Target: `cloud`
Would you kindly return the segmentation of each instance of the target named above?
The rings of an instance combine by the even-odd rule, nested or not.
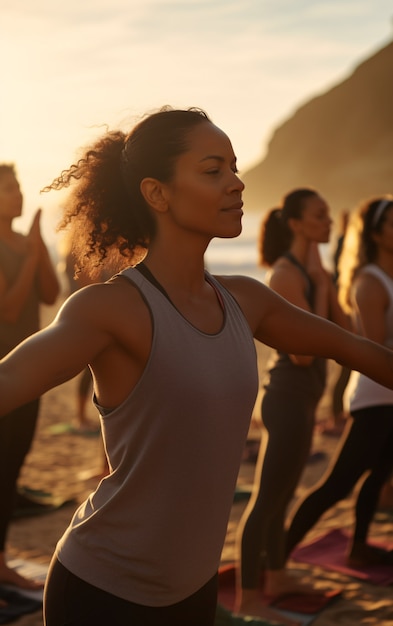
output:
[[[91,141],[107,123],[110,127],[130,125],[135,116],[164,104],[179,106],[202,106],[231,137],[242,169],[262,155],[272,130],[302,102],[343,78],[362,55],[383,38],[382,24],[389,28],[390,2],[383,0],[370,4],[362,0],[340,1],[282,0],[158,0],[69,0],[66,4],[46,0],[15,0],[11,3],[0,0],[2,13],[0,28],[0,53],[5,61],[2,67],[2,102],[0,160],[15,160],[29,199],[36,203],[39,189],[73,161],[77,147]]]

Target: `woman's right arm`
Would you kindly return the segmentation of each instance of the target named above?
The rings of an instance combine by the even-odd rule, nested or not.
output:
[[[102,323],[103,316],[99,313],[102,299],[100,292],[96,291],[94,286],[76,293],[67,300],[53,322],[46,328],[26,339],[0,361],[0,415],[6,414],[17,407],[38,397],[50,389],[74,377],[108,345],[112,339]]]

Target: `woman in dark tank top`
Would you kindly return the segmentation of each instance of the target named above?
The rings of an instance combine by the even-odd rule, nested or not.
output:
[[[285,571],[285,535],[284,526],[287,507],[294,493],[311,448],[315,411],[324,390],[326,364],[324,359],[283,353],[277,350],[269,366],[262,406],[262,419],[268,434],[267,441],[261,447],[256,468],[255,481],[256,488],[242,520],[239,537],[241,587],[238,591],[238,611],[252,611],[262,568],[265,576],[265,592],[269,595],[306,591]],[[262,224],[259,243],[260,263],[269,267],[267,282],[272,289],[297,306],[345,326],[346,319],[338,304],[333,281],[321,263],[317,244],[329,242],[331,220],[327,203],[315,190],[305,188],[292,191],[284,199],[282,207],[272,209]]]

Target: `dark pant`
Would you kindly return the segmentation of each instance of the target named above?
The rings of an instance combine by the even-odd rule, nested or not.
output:
[[[47,581],[44,599],[44,617],[46,626],[213,626],[215,617],[217,597],[217,574],[203,587],[186,599],[173,605],[162,607],[153,607],[136,604],[115,596],[96,587],[86,582],[69,572],[57,559],[53,559]],[[108,573],[108,576],[115,576],[115,573]]]
[[[261,568],[276,570],[282,569],[285,564],[285,519],[287,508],[293,496],[310,451],[314,425],[314,417],[318,398],[313,398],[311,394],[281,393],[267,391],[264,396],[262,404],[262,416],[268,435],[267,441],[262,442],[255,473],[253,494],[242,520],[241,553],[241,579],[243,588],[251,589],[257,587]]]
[[[0,496],[1,500],[0,511],[0,551],[4,551],[7,533],[14,508],[17,480],[25,458],[30,449],[34,436],[39,408],[39,400],[35,400],[13,411],[0,419]]]
[[[391,474],[393,467],[393,405],[371,407],[353,412],[353,419],[347,425],[335,455],[326,473],[312,490],[302,500],[294,513],[287,535],[287,556],[316,523],[322,514],[338,502],[348,496],[359,480],[364,478],[358,494],[355,510],[356,516],[354,541],[365,542],[372,519],[376,509],[381,488]]]

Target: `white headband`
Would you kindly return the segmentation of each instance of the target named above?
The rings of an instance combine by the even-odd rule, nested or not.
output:
[[[393,201],[392,199],[384,199],[378,204],[372,219],[372,226],[375,228],[380,220],[384,212],[388,205],[392,203]]]

